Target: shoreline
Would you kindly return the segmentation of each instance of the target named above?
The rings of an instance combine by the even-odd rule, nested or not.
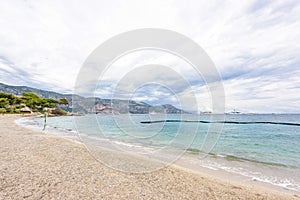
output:
[[[258,184],[268,188],[300,195],[299,180],[299,169],[287,167],[288,166],[271,163],[268,163],[239,158],[232,156],[227,157],[227,156],[215,154],[203,154],[199,151],[195,152],[193,149],[185,151],[185,154],[178,154],[178,149],[174,149],[169,152],[164,151],[159,153],[159,156],[151,156],[152,152],[159,150],[154,146],[144,146],[140,143],[132,143],[117,139],[92,137],[87,140],[82,141],[82,138],[78,138],[76,131],[71,127],[63,128],[59,126],[49,126],[46,130],[41,132],[42,125],[40,123],[33,125],[31,121],[25,122],[22,120],[16,120],[20,125],[26,128],[37,130],[43,134],[44,133],[77,141],[78,142],[83,142],[85,146],[91,142],[97,144],[87,147],[91,155],[101,162],[109,167],[117,168],[122,171],[145,172],[153,171],[153,168],[160,168],[174,164],[178,166],[183,166],[184,169],[192,170],[197,173],[203,171],[215,177],[217,173],[220,179],[236,177],[238,183],[241,182],[246,182],[249,184]],[[121,158],[115,163],[111,162],[117,158],[108,157],[101,152],[96,153],[102,156],[97,158],[95,155],[95,147],[108,151],[109,153],[112,149],[116,155],[122,153],[123,157],[131,157],[127,160],[131,160],[131,164],[126,163],[126,168],[120,169],[119,162],[123,162]],[[144,159],[148,160],[152,160],[155,162],[165,162],[165,164],[142,168],[139,163],[145,163]],[[136,167],[133,165],[140,166],[140,168]],[[139,159],[143,160],[140,162],[137,160]],[[181,158],[177,161],[178,156]],[[69,116],[67,121],[70,121]],[[173,157],[175,153],[177,156]],[[133,157],[136,161],[131,159]]]
[[[207,169],[201,169],[201,173],[193,170],[188,170],[182,166],[172,165],[151,173],[143,174],[136,174],[120,172],[110,168],[96,161],[90,154],[82,144],[73,140],[42,133],[24,128],[20,126],[16,126],[14,121],[23,116],[17,116],[5,115],[0,117],[1,129],[0,135],[1,141],[1,166],[0,170],[2,177],[0,189],[0,198],[4,197],[55,198],[75,198],[77,194],[83,198],[97,198],[101,197],[114,198],[152,198],[156,199],[165,198],[204,199],[229,199],[238,197],[244,199],[300,199],[300,196],[289,191],[280,191],[274,188],[267,188],[255,181],[251,184],[247,183],[241,183],[233,177],[227,176],[222,177],[216,176]],[[120,155],[111,151],[108,159],[114,158]],[[153,162],[148,160],[146,164]]]

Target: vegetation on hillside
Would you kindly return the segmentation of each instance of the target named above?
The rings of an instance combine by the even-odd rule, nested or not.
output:
[[[25,92],[20,96],[16,96],[11,94],[3,93],[5,92],[0,92],[0,113],[19,113],[38,112],[43,113],[48,109],[53,110],[60,104],[67,105],[68,103],[67,99],[61,99],[58,101],[51,98],[42,98],[35,94],[30,92]]]
[[[12,94],[18,97],[23,96],[23,93],[33,93],[39,97],[48,99],[49,98],[57,100],[59,102],[56,109],[58,112],[54,110],[56,108],[51,108],[51,113],[54,115],[59,115],[53,113],[61,113],[64,111],[66,111],[68,115],[81,114],[95,113],[102,114],[113,114],[111,113],[120,114],[127,114],[128,112],[132,114],[148,114],[149,112],[154,113],[183,114],[188,114],[189,112],[179,109],[171,105],[150,105],[146,103],[142,102],[124,100],[120,99],[104,99],[97,97],[84,97],[79,95],[73,94],[61,94],[56,92],[43,90],[29,87],[25,86],[13,86],[0,83],[0,91],[8,94]],[[0,106],[0,109],[6,112],[6,107]],[[1,100],[1,104],[7,105],[7,102]],[[32,108],[33,110],[41,110],[38,105],[37,108]],[[18,113],[19,109],[17,107],[13,113]],[[33,101],[32,104],[39,104]],[[24,107],[22,110],[26,110]],[[62,109],[59,112],[58,109]],[[27,107],[28,109],[32,109],[31,108]]]

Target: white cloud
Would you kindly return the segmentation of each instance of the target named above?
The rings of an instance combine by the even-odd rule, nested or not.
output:
[[[227,105],[227,110],[229,111],[235,108],[241,111],[246,112],[292,112],[298,112],[300,108],[299,104],[300,84],[300,72],[299,70],[293,73],[295,74],[284,78],[284,79],[279,75],[275,77],[263,76],[254,78],[244,79],[239,78],[225,81],[224,85],[226,93]]]
[[[152,27],[174,30],[187,36],[199,43],[214,61],[224,79],[227,110],[235,108],[245,111],[266,112],[300,112],[298,104],[300,100],[299,82],[300,48],[300,2],[296,0],[284,1],[198,1],[105,1],[32,1],[2,1],[0,9],[0,82],[15,85],[26,85],[63,92],[72,92],[77,74],[81,66],[90,53],[100,44],[111,37],[125,31],[139,28]],[[198,99],[204,103],[198,106],[202,110],[211,108],[209,93],[202,84],[196,82],[199,77],[194,75],[193,70],[187,69],[188,65],[176,58],[160,52],[133,56],[121,59],[115,64],[116,68],[111,71],[113,76],[106,76],[107,85],[96,93],[102,96],[109,96],[112,84],[116,77],[122,77],[127,70],[145,64],[160,64],[171,65],[178,73],[183,74],[191,80],[192,88],[196,91]],[[178,95],[191,96],[188,88],[181,87]],[[168,85],[174,80],[170,79]]]

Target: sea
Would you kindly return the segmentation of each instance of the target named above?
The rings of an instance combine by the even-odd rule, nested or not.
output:
[[[228,114],[222,115],[204,114],[200,115],[186,114],[180,115],[176,114],[130,115],[88,114],[90,115],[76,116],[48,117],[46,121],[46,127],[43,131],[45,118],[20,118],[17,123],[42,132],[46,134],[53,134],[58,136],[77,140],[86,144],[98,145],[127,153],[136,154],[164,161],[164,163],[172,163],[185,156],[189,163],[194,169],[199,167],[217,171],[221,170],[241,176],[253,181],[262,182],[300,193],[300,114]],[[97,152],[90,150],[92,154]]]

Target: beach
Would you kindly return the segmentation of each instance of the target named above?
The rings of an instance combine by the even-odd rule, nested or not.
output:
[[[0,172],[1,176],[0,183],[0,199],[20,199],[24,198],[29,199],[300,199],[299,195],[269,187],[265,187],[260,184],[251,183],[240,183],[225,175],[223,179],[204,172],[202,173],[196,172],[172,165],[150,173],[138,174],[121,172],[108,167],[98,162],[88,151],[84,145],[77,141],[63,138],[27,129],[17,125],[14,121],[22,117],[18,115],[1,115],[0,120]],[[108,156],[112,158],[118,157],[116,152],[110,151]],[[132,159],[129,155],[123,157],[123,162]],[[147,165],[156,161],[145,160],[143,164]]]

